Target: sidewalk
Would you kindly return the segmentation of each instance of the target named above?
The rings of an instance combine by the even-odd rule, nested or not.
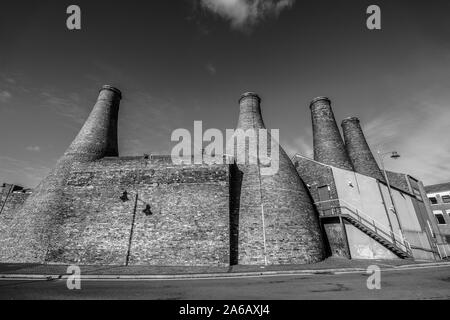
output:
[[[283,275],[302,274],[330,274],[350,272],[365,272],[370,265],[378,265],[382,270],[395,269],[404,269],[417,267],[446,266],[450,267],[450,262],[430,262],[406,260],[351,260],[339,258],[329,258],[316,264],[302,265],[261,266],[204,267],[184,267],[162,266],[80,266],[82,278],[89,279],[177,279],[200,278],[224,278],[231,277]],[[0,264],[0,278],[7,279],[23,278],[36,279],[57,279],[68,277],[67,269],[69,265],[14,264]]]

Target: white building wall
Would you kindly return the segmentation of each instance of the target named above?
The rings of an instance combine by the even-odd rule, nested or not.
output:
[[[386,230],[390,230],[390,224],[396,236],[402,234],[398,222],[399,219],[403,232],[403,236],[411,245],[426,249],[431,249],[431,246],[425,233],[421,227],[414,208],[411,196],[407,194],[391,188],[392,194],[397,212],[398,218],[392,209],[393,207],[387,186],[370,177],[342,169],[332,167],[336,187],[341,206],[349,206],[354,210],[356,209],[365,216],[384,226]],[[395,257],[384,250],[380,248],[381,245],[351,225],[346,226],[352,258],[383,258],[390,259]],[[423,250],[413,250],[413,256],[418,259],[433,259],[432,254]]]

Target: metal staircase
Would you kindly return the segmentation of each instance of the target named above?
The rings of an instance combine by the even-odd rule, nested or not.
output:
[[[404,239],[403,235],[394,233],[390,228],[385,226],[351,205],[341,198],[332,200],[317,202],[315,204],[319,212],[321,220],[333,217],[341,217],[369,236],[401,258],[406,259],[412,258],[412,252],[409,242]]]

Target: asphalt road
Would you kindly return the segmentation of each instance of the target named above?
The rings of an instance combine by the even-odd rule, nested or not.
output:
[[[199,280],[119,280],[81,280],[81,290],[67,290],[66,280],[39,281],[25,280],[0,280],[0,299],[188,299],[209,300],[213,299],[232,300],[242,299],[269,300],[284,299],[288,300],[305,299],[450,299],[450,267],[412,269],[397,271],[381,271],[381,290],[368,290],[366,283],[369,275],[361,273],[258,277],[250,278],[217,279]]]

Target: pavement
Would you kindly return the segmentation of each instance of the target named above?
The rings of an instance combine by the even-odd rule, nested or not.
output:
[[[171,277],[163,279],[135,275],[131,278],[104,279],[98,278],[82,278],[79,290],[68,290],[69,279],[58,278],[44,279],[28,279],[0,278],[0,299],[6,300],[29,299],[76,299],[139,299],[162,300],[297,300],[317,299],[322,300],[364,299],[401,299],[450,299],[450,264],[410,264],[397,266],[385,266],[380,273],[380,289],[368,289],[367,282],[370,275],[361,270],[335,269],[334,272],[315,269],[313,274],[306,270],[297,270],[297,274],[284,274],[280,272],[268,275],[255,274],[247,276],[236,273],[225,278],[221,277],[179,279]]]
[[[81,276],[85,279],[171,279],[206,278],[222,278],[229,277],[275,275],[308,274],[319,274],[343,272],[365,271],[371,265],[377,265],[382,269],[403,268],[427,266],[450,266],[450,262],[443,261],[439,262],[404,260],[400,259],[390,260],[351,260],[343,258],[336,258],[332,257],[318,263],[305,265],[256,266],[248,266],[214,267],[209,266],[205,267],[142,266],[93,266],[85,265],[79,266],[81,270]],[[63,279],[69,277],[68,269],[69,265],[41,264],[0,264],[0,279],[14,278],[17,279]]]
[[[329,274],[366,271],[369,265],[376,265],[383,270],[401,268],[441,266],[450,266],[450,262],[425,262],[409,260],[351,260],[340,258],[329,258],[318,263],[306,265],[258,266],[206,267],[184,267],[160,266],[80,266],[82,279],[89,279],[199,279],[261,276],[284,275],[307,274]],[[0,264],[0,279],[43,279],[47,280],[56,279],[66,279],[71,273],[67,272],[69,265],[65,265],[19,264]]]

